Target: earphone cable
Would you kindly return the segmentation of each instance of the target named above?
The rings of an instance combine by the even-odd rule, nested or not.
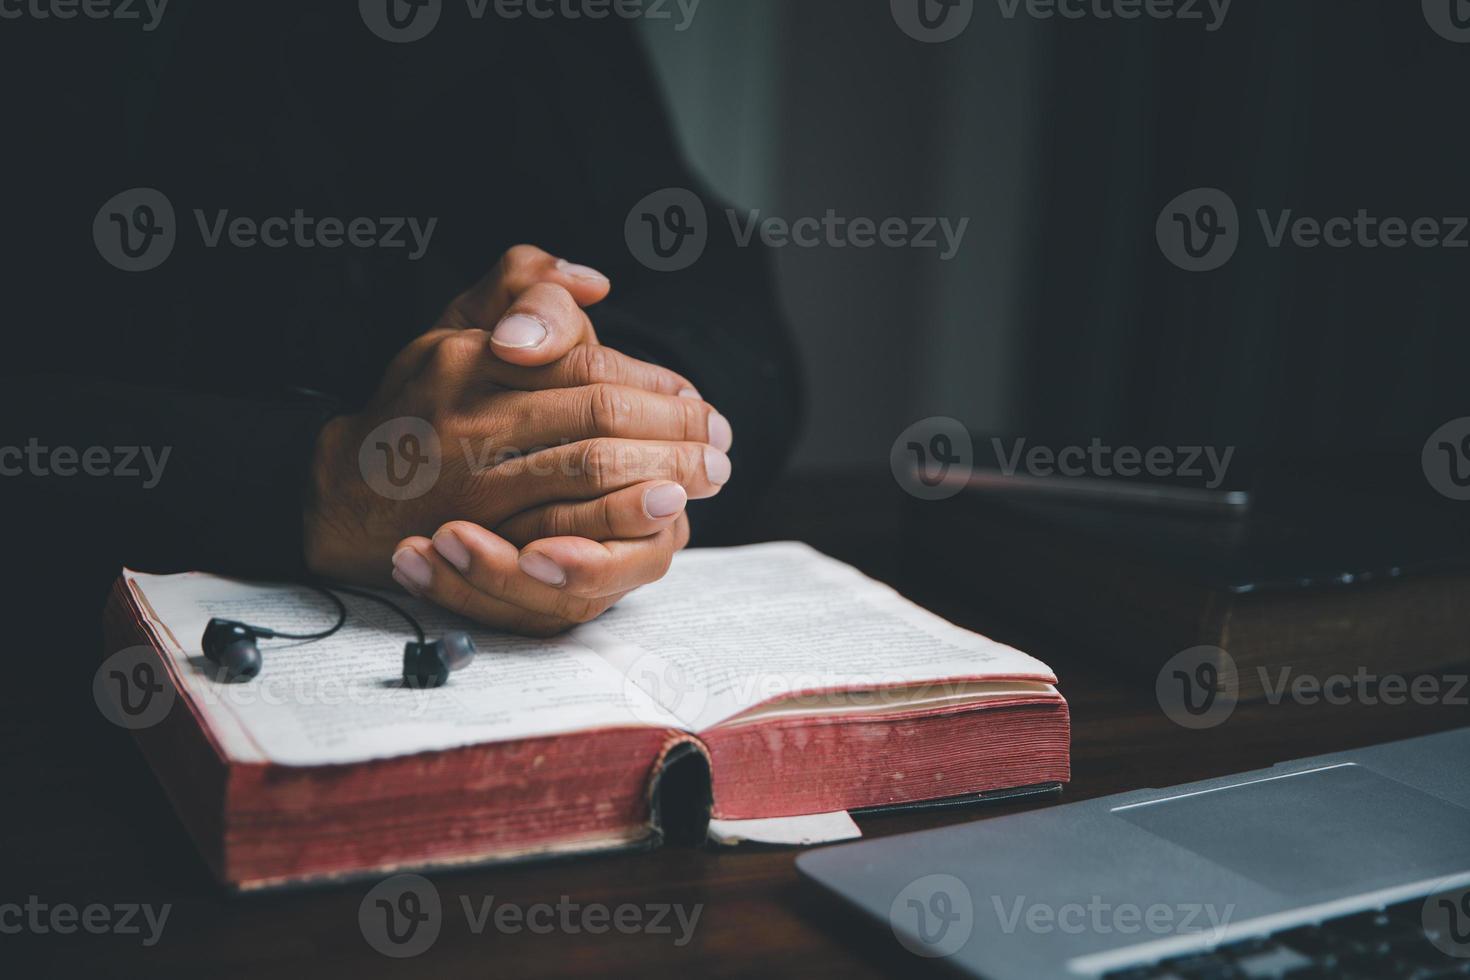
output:
[[[342,629],[347,619],[347,608],[339,596],[327,588],[307,583],[306,587],[324,596],[335,606],[338,616],[333,626],[323,631],[306,634],[296,634],[256,627],[250,627],[264,638],[275,638],[297,640],[318,640],[328,638]]]
[[[394,602],[374,593],[338,585],[331,587],[347,594],[374,602],[391,610],[405,621],[416,634],[417,640],[422,645],[426,640],[425,632],[415,617]]]

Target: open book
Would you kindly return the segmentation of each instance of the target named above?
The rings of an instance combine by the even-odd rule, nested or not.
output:
[[[400,677],[405,625],[386,608],[348,596],[347,626],[326,641],[261,641],[265,667],[250,683],[223,683],[199,649],[205,623],[216,615],[300,633],[320,629],[336,618],[323,598],[305,588],[244,583],[197,573],[163,576],[124,572],[108,609],[108,653],[155,658],[148,666],[170,689],[167,715],[131,728],[215,875],[235,887],[252,888],[398,869],[496,861],[658,844],[666,836],[701,840],[713,825],[719,837],[781,840],[780,819],[938,800],[970,800],[1020,788],[1053,789],[1069,778],[1069,713],[1047,666],[1018,651],[948,623],[841,563],[794,543],[683,552],[665,579],[636,592],[595,622],[548,641],[479,629],[427,604],[402,599],[431,635],[470,628],[480,655],[441,689],[405,689]]]

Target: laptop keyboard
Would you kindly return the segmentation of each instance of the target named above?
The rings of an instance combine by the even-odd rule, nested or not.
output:
[[[1208,952],[1174,957],[1148,966],[1132,967],[1106,974],[1106,980],[1255,980],[1261,978],[1360,980],[1440,980],[1446,978],[1470,978],[1470,958],[1453,958],[1434,944],[1423,923],[1424,900],[1419,899],[1372,912],[1359,913],[1258,938],[1229,943]]]

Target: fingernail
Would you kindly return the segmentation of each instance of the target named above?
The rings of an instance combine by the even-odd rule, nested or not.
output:
[[[394,579],[411,592],[427,590],[431,585],[432,572],[429,561],[412,548],[403,548],[393,556]]]
[[[466,547],[455,533],[451,531],[443,531],[433,538],[432,543],[436,551],[447,561],[461,572],[468,572],[470,564],[470,556]]]
[[[540,321],[533,317],[521,313],[507,317],[500,322],[491,335],[492,343],[510,349],[530,349],[539,346],[548,336],[547,327]]]
[[[684,398],[694,399],[698,400],[702,398],[701,394],[693,387],[685,387],[678,392],[678,396]]]
[[[551,558],[539,553],[531,552],[521,556],[518,561],[518,565],[524,573],[540,582],[549,586],[560,588],[566,583],[566,574]]]
[[[731,473],[731,462],[725,453],[711,447],[705,450],[705,465],[707,477],[711,483],[722,485],[729,481]]]
[[[728,420],[717,412],[711,414],[708,420],[708,426],[709,444],[722,452],[727,452],[733,444],[733,431]]]
[[[607,282],[609,278],[597,270],[588,266],[569,262],[563,259],[557,262],[558,270],[575,278]]]
[[[643,501],[646,514],[652,519],[662,519],[674,516],[684,509],[687,499],[687,493],[681,485],[674,483],[667,483],[652,488],[645,493]]]

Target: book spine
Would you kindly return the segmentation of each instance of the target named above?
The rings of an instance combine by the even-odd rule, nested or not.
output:
[[[653,764],[648,791],[650,828],[659,842],[698,845],[706,841],[713,807],[713,788],[709,750],[698,738],[682,733],[672,734]]]

